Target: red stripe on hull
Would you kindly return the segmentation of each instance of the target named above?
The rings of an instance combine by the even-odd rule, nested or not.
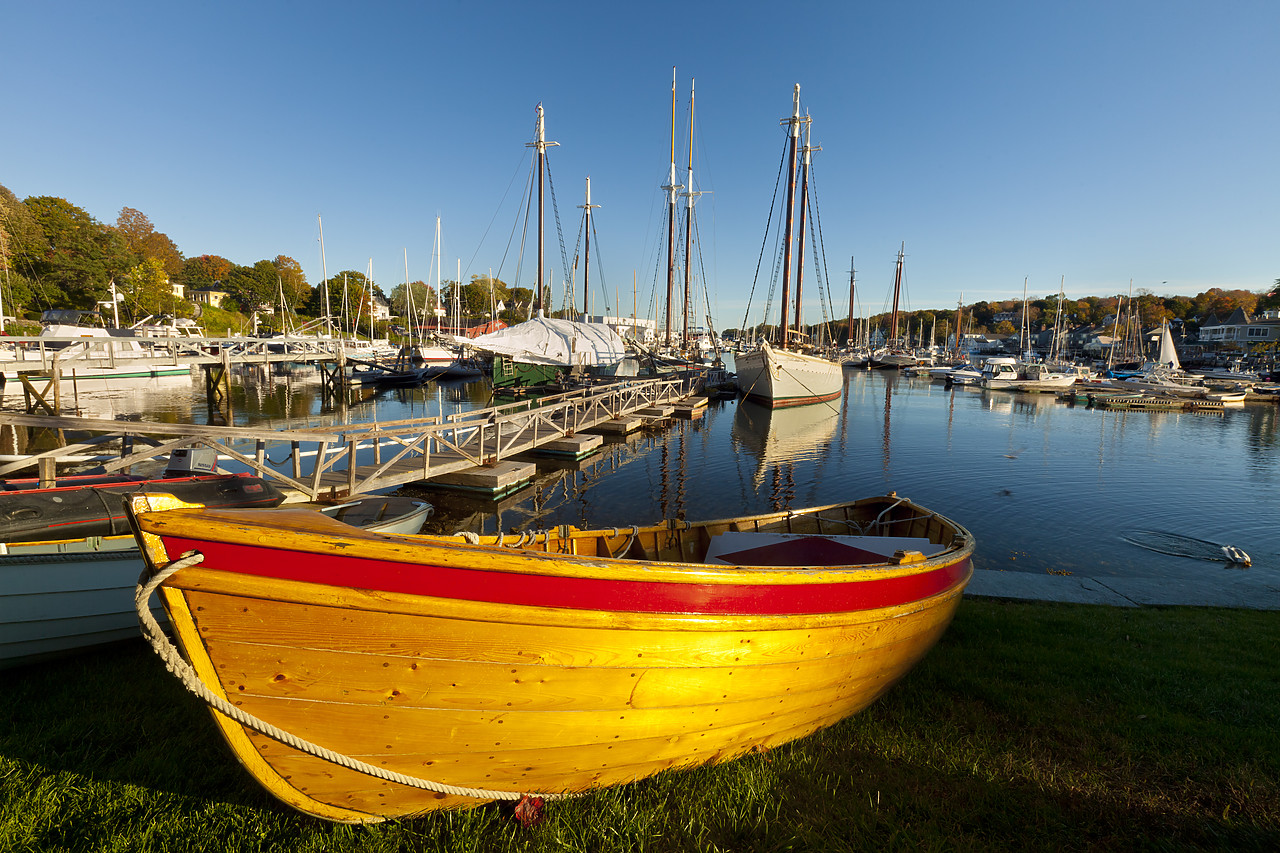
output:
[[[733,615],[786,615],[864,611],[905,604],[945,592],[964,580],[970,571],[968,558],[919,574],[839,583],[758,585],[653,582],[571,577],[453,568],[163,537],[167,553],[175,555],[196,549],[205,555],[205,566],[221,571],[342,587],[504,604],[622,612]]]

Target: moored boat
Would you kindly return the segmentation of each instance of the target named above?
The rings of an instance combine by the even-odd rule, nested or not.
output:
[[[0,544],[0,633],[0,668],[22,665],[140,636],[132,597],[144,563],[133,534],[128,534]],[[379,532],[416,533],[433,510],[430,504],[405,497],[372,496],[333,506],[320,508],[320,512],[347,524]],[[157,603],[156,616],[164,616]]]
[[[188,687],[203,696],[238,761],[273,795],[303,812],[334,821],[367,822],[532,795],[568,795],[646,777],[663,770],[718,762],[787,742],[837,722],[873,702],[920,659],[945,631],[971,573],[972,535],[954,522],[893,494],[839,505],[718,521],[585,531],[570,527],[518,536],[385,536],[346,528],[312,513],[171,509],[145,496],[133,499],[135,529],[153,575],[138,594],[140,617],[153,644]],[[148,599],[158,588],[188,665],[149,621]]]

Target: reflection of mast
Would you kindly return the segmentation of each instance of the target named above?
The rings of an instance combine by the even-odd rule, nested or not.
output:
[[[891,420],[892,381],[896,376],[885,375],[885,392],[884,415],[882,443],[882,465],[884,474],[887,478],[890,470],[891,452],[890,426]]]

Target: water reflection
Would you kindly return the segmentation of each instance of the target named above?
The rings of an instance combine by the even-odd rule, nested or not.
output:
[[[738,404],[730,436],[734,445],[756,460],[752,484],[758,493],[767,482],[770,508],[775,509],[790,506],[796,495],[795,480],[797,466],[823,460],[831,454],[840,412],[836,407],[826,403],[778,409],[772,409],[744,400]]]

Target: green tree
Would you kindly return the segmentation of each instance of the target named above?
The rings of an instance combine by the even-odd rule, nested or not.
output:
[[[251,267],[235,266],[231,269],[223,283],[223,287],[239,304],[244,311],[251,312],[269,308],[277,302],[276,293],[278,288],[277,269],[271,261],[261,259]]]
[[[183,257],[176,245],[166,234],[156,231],[150,219],[140,211],[124,206],[118,216],[115,227],[122,234],[130,251],[140,260],[153,259],[159,261],[168,277],[177,281],[183,269]]]
[[[272,262],[279,277],[279,285],[283,291],[285,300],[292,311],[304,304],[311,294],[311,289],[306,280],[305,274],[299,262],[288,256],[278,255]]]
[[[410,294],[412,297],[412,311],[420,323],[424,311],[433,317],[431,313],[434,309],[436,301],[434,289],[419,279],[408,284],[397,285],[392,291],[389,299],[393,316],[409,319],[411,313],[410,304]]]
[[[125,302],[135,318],[147,315],[160,315],[173,306],[174,299],[168,276],[162,263],[156,258],[147,258],[138,264],[126,274],[118,289],[125,294]]]
[[[33,283],[30,277],[33,259],[42,256],[47,247],[43,231],[26,206],[6,187],[0,184],[0,293],[3,297],[3,309],[6,315],[19,316],[21,309],[34,299]]]
[[[80,208],[61,198],[44,196],[28,198],[24,203],[43,230],[47,245],[42,257],[32,263],[32,278],[51,307],[88,309],[106,296],[110,282],[121,279],[135,264],[124,238],[119,231],[98,221]]]

